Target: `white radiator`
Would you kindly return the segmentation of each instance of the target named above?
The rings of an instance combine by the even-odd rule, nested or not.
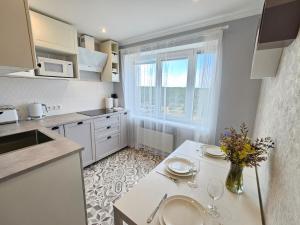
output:
[[[142,144],[142,145],[150,147],[155,149],[160,150],[164,152],[169,153],[173,151],[173,139],[174,139],[173,135],[152,130],[139,127],[138,130],[138,144]]]

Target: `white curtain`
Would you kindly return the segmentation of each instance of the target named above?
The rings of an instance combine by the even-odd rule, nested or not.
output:
[[[222,29],[215,29],[213,30],[184,36],[136,47],[121,50],[122,64],[122,83],[124,95],[125,107],[129,110],[130,114],[129,122],[130,126],[129,137],[130,145],[137,148],[146,147],[159,150],[168,153],[174,149],[184,141],[188,139],[211,144],[215,142],[217,116],[219,101],[221,75],[222,51],[222,37],[223,33]]]

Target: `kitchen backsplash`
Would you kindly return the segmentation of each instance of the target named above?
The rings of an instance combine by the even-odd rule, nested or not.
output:
[[[110,96],[113,91],[113,84],[108,82],[71,81],[65,80],[43,79],[17,78],[0,77],[0,105],[7,104],[13,105],[17,107],[19,116],[22,119],[26,119],[28,115],[27,110],[27,104],[35,102],[42,103],[51,106],[61,106],[61,109],[58,109],[49,111],[48,115],[54,115],[100,108],[105,108],[104,98]]]

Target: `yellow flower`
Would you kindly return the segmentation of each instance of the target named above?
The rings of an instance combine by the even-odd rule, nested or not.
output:
[[[250,144],[246,144],[245,143],[244,148],[243,150],[247,152],[251,152],[251,145]]]
[[[226,154],[227,154],[228,150],[226,146],[223,145],[220,147],[222,151]]]
[[[239,159],[242,160],[247,157],[248,153],[244,148],[240,153],[239,155]]]

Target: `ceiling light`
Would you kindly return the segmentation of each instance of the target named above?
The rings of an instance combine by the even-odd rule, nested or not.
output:
[[[106,33],[106,31],[107,33],[106,28],[102,28],[101,31],[102,33]]]
[[[200,1],[198,0],[191,0],[195,3],[198,3]]]

